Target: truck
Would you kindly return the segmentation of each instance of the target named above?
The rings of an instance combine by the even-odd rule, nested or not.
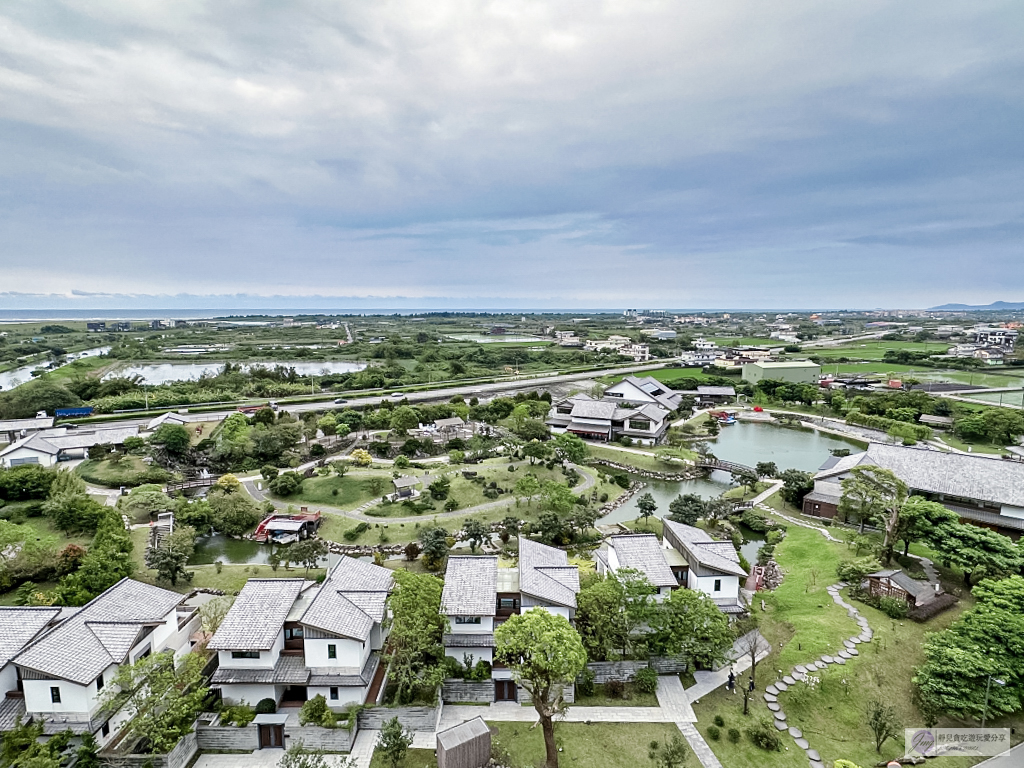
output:
[[[53,415],[57,418],[82,417],[90,416],[94,413],[94,408],[90,406],[88,407],[62,408],[56,408]]]

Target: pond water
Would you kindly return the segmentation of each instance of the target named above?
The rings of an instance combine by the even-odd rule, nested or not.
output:
[[[45,367],[44,362],[38,362],[0,373],[0,390],[8,390],[33,379],[32,371]],[[66,359],[67,363],[82,358],[104,354],[110,350],[110,345],[69,354]]]
[[[144,363],[128,365],[117,369],[108,374],[103,378],[141,376],[144,384],[161,384],[174,381],[194,380],[204,375],[217,375],[224,367],[224,362],[194,362],[192,363]],[[243,370],[255,365],[272,368],[278,365],[294,368],[301,377],[318,376],[326,374],[349,373],[363,370],[367,367],[366,363],[343,361],[290,362],[284,361],[261,361],[257,363],[242,365]]]
[[[751,422],[740,422],[734,425],[723,427],[717,440],[711,441],[712,451],[717,458],[753,467],[758,462],[774,461],[780,471],[791,468],[815,473],[827,459],[832,449],[858,450],[860,446],[856,441],[850,441],[815,430],[797,429]],[[715,470],[708,477],[680,482],[645,480],[649,492],[657,504],[656,517],[660,518],[667,514],[669,503],[681,494],[696,494],[705,499],[715,498],[732,487],[730,474]],[[636,505],[639,495],[635,497],[599,521],[603,523],[612,523],[635,519],[639,515]],[[748,537],[756,534],[747,531]]]
[[[270,555],[276,550],[281,553],[287,550],[288,546],[277,546],[259,543],[249,539],[236,539],[221,534],[215,533],[197,539],[193,555],[188,561],[188,565],[209,565],[220,561],[225,564],[268,564]],[[326,564],[326,557],[319,562],[321,567]]]
[[[449,334],[447,338],[458,341],[470,341],[482,344],[506,342],[521,342],[519,343],[550,341],[550,339],[532,336],[496,335],[466,334]]]

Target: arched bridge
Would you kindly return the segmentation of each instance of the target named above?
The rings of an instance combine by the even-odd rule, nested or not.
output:
[[[694,465],[698,467],[724,471],[732,474],[749,475],[756,475],[756,469],[738,463],[725,461],[714,458],[698,458],[694,460]]]

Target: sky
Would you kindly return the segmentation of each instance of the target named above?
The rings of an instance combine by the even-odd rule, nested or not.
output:
[[[1024,5],[1020,2],[789,2],[507,1],[128,0],[6,0],[0,7],[0,308],[102,306],[344,305],[482,306],[907,308],[1024,299]]]

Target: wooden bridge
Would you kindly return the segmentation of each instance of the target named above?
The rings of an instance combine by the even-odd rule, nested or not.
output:
[[[209,476],[191,478],[176,482],[169,482],[166,486],[166,493],[171,494],[188,490],[202,488],[210,487],[215,484],[221,475],[207,475]]]

